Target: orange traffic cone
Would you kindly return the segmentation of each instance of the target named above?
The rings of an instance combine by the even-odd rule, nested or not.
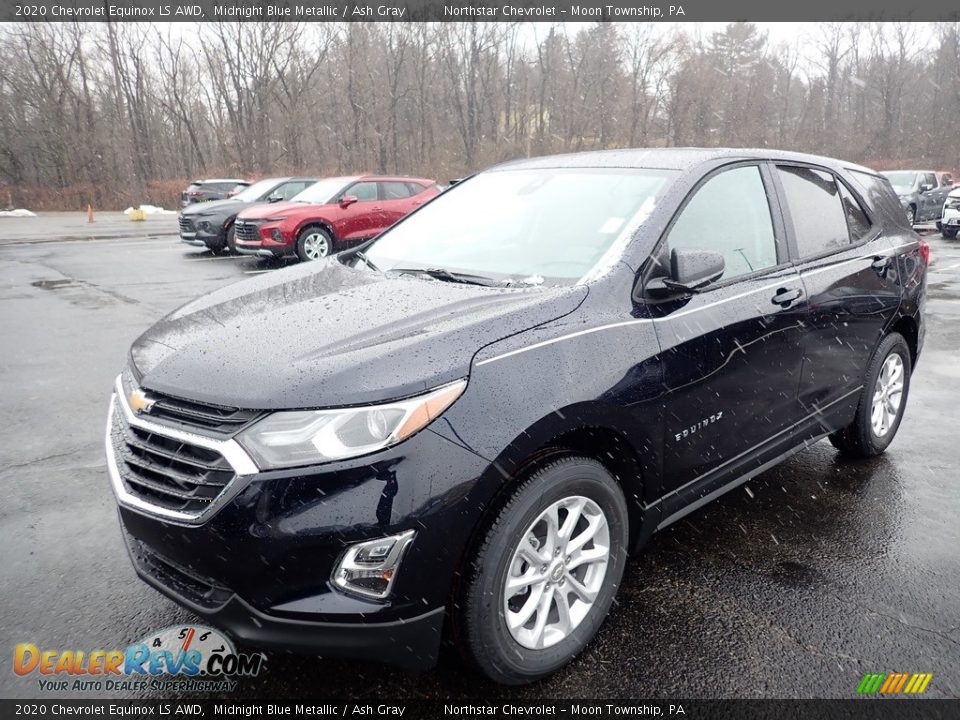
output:
[[[88,204],[87,211],[87,223],[93,223],[95,222],[94,218],[94,214],[93,210],[92,205]]]

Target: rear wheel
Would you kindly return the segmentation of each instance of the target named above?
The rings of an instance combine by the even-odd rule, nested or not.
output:
[[[307,227],[299,234],[296,245],[296,252],[301,261],[307,261],[318,260],[326,257],[332,253],[334,244],[330,234],[321,227]]]
[[[911,355],[905,340],[899,333],[891,333],[882,340],[869,366],[856,415],[852,423],[829,437],[831,443],[845,454],[858,457],[871,457],[881,454],[891,443],[900,425],[909,390],[911,367]]]
[[[575,657],[591,640],[606,617],[621,580],[627,553],[628,531],[627,507],[621,488],[601,464],[589,458],[572,457],[549,464],[522,484],[496,518],[472,563],[461,609],[465,654],[485,675],[498,682],[516,685],[530,682],[554,672]]]
[[[913,205],[909,205],[906,210],[906,216],[908,223],[911,227],[915,224],[916,218],[916,209]]]

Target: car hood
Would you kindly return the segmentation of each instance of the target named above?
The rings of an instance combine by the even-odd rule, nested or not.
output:
[[[239,219],[246,220],[264,219],[281,215],[288,216],[295,214],[307,214],[315,211],[319,208],[326,205],[298,202],[278,202],[276,203],[254,207],[244,211]]]
[[[960,188],[952,190],[948,193],[947,197],[952,198],[956,198],[960,197]]]
[[[194,217],[210,215],[228,215],[235,214],[244,208],[249,207],[250,203],[230,198],[224,199],[192,204],[182,209],[181,214],[188,217],[192,216]]]
[[[474,353],[491,343],[574,311],[588,294],[586,288],[493,288],[451,283],[411,276],[393,276],[347,267],[334,258],[320,263],[307,263],[227,286],[183,306],[154,325],[134,343],[130,356],[143,388],[199,402],[252,409],[321,408],[384,401],[412,395],[468,375]]]

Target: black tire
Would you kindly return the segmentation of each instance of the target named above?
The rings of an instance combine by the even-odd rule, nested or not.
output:
[[[890,333],[881,341],[867,370],[855,418],[848,426],[829,436],[830,443],[844,454],[852,457],[869,458],[883,453],[893,440],[901,423],[909,394],[910,378],[912,370],[910,349],[904,339],[899,333]],[[875,432],[872,421],[873,403],[882,368],[888,357],[894,354],[899,355],[902,365],[903,385],[895,420],[889,425],[889,429],[880,436]]]
[[[232,223],[226,233],[226,245],[230,253],[237,254],[236,237],[235,227]]]
[[[207,247],[213,255],[218,255],[223,253],[226,249],[226,243],[225,239],[218,238],[215,240],[204,241]]]
[[[573,659],[593,638],[606,616],[620,584],[627,555],[628,531],[628,512],[622,489],[602,464],[589,458],[571,457],[553,462],[535,473],[520,485],[487,531],[466,573],[467,580],[459,608],[458,627],[462,630],[461,649],[469,662],[494,681],[512,685],[529,683],[552,673]],[[543,649],[529,649],[511,635],[505,615],[505,582],[521,540],[529,537],[526,533],[545,510],[558,501],[575,497],[587,498],[601,510],[609,532],[609,553],[594,601],[583,617],[563,639]],[[565,583],[553,579],[557,589]],[[551,604],[547,617],[557,609]],[[572,586],[568,584],[565,589],[572,594]],[[561,554],[554,563],[564,560]],[[549,555],[548,547],[541,548]]]
[[[335,252],[335,243],[329,232],[324,228],[317,226],[312,226],[303,229],[298,235],[296,245],[296,253],[299,259],[304,262],[308,261],[317,260],[327,257]],[[321,254],[315,255],[311,252],[311,248],[312,238],[320,238],[321,244],[319,248],[325,247]],[[325,246],[321,243],[325,242]]]
[[[941,229],[941,234],[944,239],[955,239],[958,233],[958,229],[954,227],[955,228],[949,228],[943,225]]]

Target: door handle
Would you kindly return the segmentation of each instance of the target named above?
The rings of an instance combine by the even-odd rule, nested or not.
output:
[[[872,261],[871,266],[875,271],[881,272],[887,268],[891,260],[890,256],[875,256]]]
[[[799,288],[790,289],[780,288],[770,301],[775,304],[785,307],[789,306],[793,302],[801,297],[803,293]]]

